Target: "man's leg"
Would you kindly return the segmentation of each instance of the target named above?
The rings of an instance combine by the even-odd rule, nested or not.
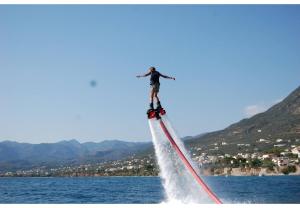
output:
[[[161,108],[161,106],[160,101],[158,96],[158,92],[155,92],[154,95],[155,99],[156,97],[157,103],[157,108]]]
[[[151,88],[150,95],[150,109],[154,109],[153,102],[154,96],[155,92],[154,94],[154,90],[155,89]]]

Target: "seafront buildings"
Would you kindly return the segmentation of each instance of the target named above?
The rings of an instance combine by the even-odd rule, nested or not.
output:
[[[203,152],[201,148],[192,148],[192,158],[200,168],[202,174],[207,175],[234,175],[238,176],[249,175],[272,175],[295,174],[300,175],[300,168],[299,164],[300,158],[300,146],[293,145],[289,148],[285,148],[282,152],[258,153],[260,152],[248,153],[240,152],[234,155],[226,154],[221,154],[213,155],[209,153]],[[5,172],[0,174],[3,177],[32,177],[50,177],[61,176],[68,177],[91,176],[154,176],[158,175],[159,170],[154,156],[150,154],[144,157],[136,158],[135,156],[122,160],[110,161],[93,164],[84,164],[76,166],[64,166],[53,168],[39,167],[28,170],[20,170],[13,172]],[[248,144],[238,144],[244,146]],[[219,145],[227,145],[222,143]]]

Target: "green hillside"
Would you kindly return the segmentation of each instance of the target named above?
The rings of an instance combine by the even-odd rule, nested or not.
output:
[[[242,120],[236,123],[231,125],[223,130],[209,133],[192,139],[187,141],[186,144],[189,148],[193,147],[198,148],[200,147],[203,151],[215,154],[222,154],[226,153],[233,154],[240,152],[266,151],[272,148],[276,145],[282,148],[286,147],[290,144],[299,144],[300,136],[300,87],[295,90],[282,101],[273,106],[265,112],[256,115],[250,118]]]

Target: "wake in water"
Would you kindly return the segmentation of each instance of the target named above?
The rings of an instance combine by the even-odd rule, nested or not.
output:
[[[153,140],[156,155],[157,159],[160,169],[160,176],[163,180],[163,184],[166,194],[167,202],[175,201],[185,203],[211,203],[213,202],[208,195],[195,180],[195,179],[187,169],[184,164],[178,156],[171,145],[166,136],[162,130],[159,123],[157,119],[149,119],[149,124]],[[186,150],[183,143],[176,133],[174,129],[165,114],[161,118],[166,127],[176,143],[181,150],[184,155],[191,164],[197,173],[199,174],[199,168],[193,163]]]

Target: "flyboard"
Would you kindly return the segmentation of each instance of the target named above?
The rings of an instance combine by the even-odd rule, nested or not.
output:
[[[166,115],[166,111],[162,108],[160,108],[156,109],[148,110],[147,115],[148,115],[148,119],[157,119],[159,123],[160,127],[176,152],[186,167],[197,182],[205,191],[214,202],[218,204],[223,204],[220,200],[205,183],[197,173],[193,167],[180,149],[170,133],[162,119],[163,116]]]

